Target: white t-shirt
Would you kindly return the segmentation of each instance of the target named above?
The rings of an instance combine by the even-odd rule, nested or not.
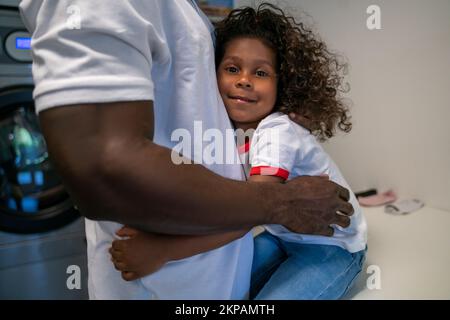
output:
[[[290,120],[286,114],[276,112],[271,114],[261,121],[254,133],[249,148],[241,147],[241,152],[248,152],[247,175],[264,175],[277,176],[287,180],[300,176],[318,176],[326,173],[332,181],[350,190],[349,186],[334,162],[310,132]],[[265,228],[274,235],[286,241],[313,244],[337,245],[351,252],[356,252],[365,249],[367,241],[367,224],[354,194],[350,191],[350,201],[355,211],[351,218],[351,225],[346,229],[339,226],[333,226],[335,230],[334,235],[330,237],[294,233],[280,225],[266,225]],[[241,158],[245,158],[244,154]]]
[[[171,149],[180,141],[171,141],[171,134],[176,129],[182,128],[194,134],[194,121],[201,121],[203,131],[211,128],[223,131],[232,127],[217,88],[214,60],[214,49],[211,36],[212,26],[190,0],[117,0],[105,1],[71,0],[23,0],[20,5],[23,19],[32,36],[33,74],[35,85],[34,95],[37,112],[52,107],[71,104],[146,100],[154,100],[155,124],[154,142]],[[86,232],[88,247],[89,285],[90,299],[245,299],[249,289],[253,248],[253,241],[251,233],[221,248],[186,259],[172,262],[154,274],[137,281],[125,282],[113,267],[108,250],[114,237],[114,233],[121,225],[110,222],[99,222],[86,220]],[[226,165],[212,164],[205,167],[227,178],[243,180],[242,167],[237,163]],[[193,145],[201,149],[207,144],[194,139]]]

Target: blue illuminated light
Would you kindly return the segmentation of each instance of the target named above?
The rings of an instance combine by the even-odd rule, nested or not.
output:
[[[42,171],[37,171],[34,173],[35,183],[36,185],[41,186],[44,184],[44,176]]]
[[[38,200],[30,197],[24,197],[23,199],[22,197],[21,203],[23,212],[32,213],[37,212],[38,210]]]
[[[29,37],[17,37],[16,40],[16,49],[23,50],[27,50],[31,49],[31,38]]]
[[[17,175],[17,179],[19,184],[22,185],[31,184],[32,182],[32,177],[31,172],[27,172],[29,171],[25,172],[19,172]]]

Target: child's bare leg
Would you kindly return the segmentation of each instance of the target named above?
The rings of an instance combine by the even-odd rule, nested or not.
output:
[[[122,273],[122,279],[129,281],[134,280],[145,276],[155,272],[169,261],[182,259],[218,248],[242,237],[249,231],[245,230],[236,231],[220,234],[201,236],[184,236],[153,234],[144,232],[128,227],[124,227],[115,233],[121,237],[127,237],[128,239],[113,241],[112,246],[109,251],[112,257],[112,261],[116,269]]]

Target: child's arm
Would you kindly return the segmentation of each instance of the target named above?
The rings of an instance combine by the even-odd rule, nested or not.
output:
[[[122,273],[123,279],[129,281],[137,279],[155,272],[169,261],[182,259],[212,250],[216,249],[242,237],[249,231],[243,230],[212,235],[196,236],[178,236],[155,234],[139,231],[125,226],[116,233],[121,237],[127,237],[130,239],[113,241],[110,251],[115,268]],[[249,182],[283,182],[282,178],[269,176],[257,176],[250,176]]]

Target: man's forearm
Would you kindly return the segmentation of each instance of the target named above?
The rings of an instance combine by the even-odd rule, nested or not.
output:
[[[47,142],[49,153],[68,190],[82,214],[91,219],[115,221],[151,232],[173,234],[204,234],[235,230],[269,222],[267,216],[271,213],[264,204],[270,191],[268,187],[252,186],[242,182],[226,179],[199,165],[175,165],[171,159],[171,150],[157,145],[148,139],[153,129],[152,101],[143,102],[125,102],[109,104],[70,106],[54,108],[40,113],[41,126]]]
[[[175,234],[203,234],[251,227],[269,222],[263,200],[265,192],[270,193],[270,189],[224,178],[198,165],[176,165],[172,163],[168,149],[154,145],[149,141],[139,148],[127,146],[121,150],[121,146],[107,157],[108,169],[98,169],[96,174],[84,176],[85,182],[76,182],[72,184],[83,212],[86,216],[98,220],[112,220],[151,232]],[[90,189],[83,186],[90,185]]]

